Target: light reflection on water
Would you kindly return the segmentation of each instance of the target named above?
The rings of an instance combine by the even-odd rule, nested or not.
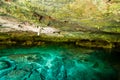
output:
[[[70,44],[47,44],[40,46],[26,47],[20,46],[16,46],[4,48],[0,50],[0,56],[1,56],[0,60],[0,64],[2,64],[2,66],[0,68],[0,80],[34,80],[35,77],[35,80],[117,80],[117,73],[110,65],[107,61],[103,61],[105,60],[107,55],[101,50],[89,49],[83,48]],[[8,67],[5,66],[8,65]]]

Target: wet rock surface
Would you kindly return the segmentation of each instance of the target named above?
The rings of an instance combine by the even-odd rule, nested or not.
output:
[[[6,49],[1,50],[0,53],[5,55],[7,56],[4,56],[0,57],[0,65],[1,63],[0,70],[0,80],[117,80],[117,74],[115,70],[110,66],[106,64],[100,59],[93,55],[92,54],[96,52],[93,50],[79,49],[77,48],[75,49],[79,51],[74,51],[74,49],[69,47],[69,48],[66,49],[65,47],[58,47],[58,49],[56,45],[53,49],[53,46],[48,46],[46,49],[46,46],[42,46],[44,47],[30,47],[24,48],[26,47],[20,48],[22,47],[16,48],[11,48],[8,50],[4,50]],[[14,53],[12,54],[9,53]],[[84,51],[85,50],[87,51]]]
[[[0,16],[0,44],[7,44],[7,45],[11,44],[15,44],[19,43],[23,45],[41,45],[41,42],[49,41],[54,42],[75,42],[76,44],[76,45],[92,47],[105,48],[119,48],[120,40],[120,34],[118,33],[114,33],[101,31],[96,29],[84,27],[82,26],[78,26],[81,28],[83,28],[79,31],[73,29],[77,27],[72,27],[76,25],[74,24],[70,24],[68,25],[72,26],[67,29],[63,26],[58,27],[48,26],[37,26],[37,24],[31,24],[28,22],[22,22],[14,18],[6,16]],[[66,29],[61,29],[63,27]],[[64,23],[60,23],[58,24],[62,24]]]

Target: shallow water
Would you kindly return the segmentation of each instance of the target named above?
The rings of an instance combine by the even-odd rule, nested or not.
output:
[[[118,80],[118,76],[119,76],[118,72],[119,72],[114,65],[117,65],[117,69],[119,66],[119,62],[117,53],[113,55],[114,52],[110,51],[110,52],[106,50],[82,48],[83,47],[76,46],[72,44],[64,44],[52,43],[50,44],[46,44],[39,46],[12,46],[2,47],[1,45],[0,52],[0,80]]]

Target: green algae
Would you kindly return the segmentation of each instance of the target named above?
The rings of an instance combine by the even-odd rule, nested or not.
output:
[[[37,33],[31,32],[27,32],[19,31],[15,32],[17,31],[13,32],[1,33],[0,36],[1,44],[20,44],[18,43],[25,45],[39,45],[43,42],[73,42],[77,44],[77,45],[89,47],[93,47],[108,48],[112,48],[117,47],[119,48],[120,39],[119,34],[103,33],[105,34],[100,33],[92,32],[94,33],[84,32],[62,32],[59,34],[57,33],[53,34],[55,33],[47,34],[42,33],[38,36],[37,37]],[[117,43],[118,45],[115,44]]]
[[[40,24],[45,26],[46,25],[49,23],[49,20],[45,19],[44,21],[39,21],[39,17],[41,16],[35,16],[34,13],[37,13],[38,15],[45,16],[50,16],[58,21],[65,21],[74,22],[79,24],[83,26],[87,26],[91,27],[100,28],[109,26],[114,27],[119,26],[119,0],[117,4],[115,0],[111,1],[111,3],[102,1],[102,0],[95,4],[94,2],[95,2],[94,0],[81,2],[83,0],[77,1],[72,0],[70,1],[54,1],[44,2],[40,1],[36,2],[37,0],[35,1],[22,1],[10,2],[10,4],[7,4],[9,3],[3,1],[1,7],[1,13],[13,16],[21,20],[26,21],[32,22],[35,23],[40,23]],[[104,8],[104,9],[99,11],[99,7]],[[119,33],[119,28],[117,28],[117,29]],[[113,32],[117,32],[114,30],[113,28]],[[81,5],[78,4],[80,3]],[[103,3],[105,4],[100,4]],[[53,4],[55,5],[50,5]],[[52,25],[55,26],[57,25]],[[111,30],[112,32],[112,27]],[[108,6],[108,10],[107,8]],[[81,16],[80,14],[81,12]],[[63,24],[62,26],[64,26]],[[86,4],[88,5],[85,5]],[[109,5],[110,4],[112,5]],[[90,8],[92,9],[89,9]],[[79,15],[76,15],[77,14]],[[85,15],[82,15],[83,14]]]
[[[19,30],[19,33],[15,32],[11,34],[9,33],[0,36],[1,43],[3,41],[4,43],[8,41],[8,43],[12,43],[12,41],[19,42],[26,44],[31,44],[38,41],[44,41],[63,42],[71,42],[80,43],[81,46],[85,44],[81,44],[80,42],[84,40],[87,40],[91,42],[88,42],[89,46],[92,46],[92,44],[95,44],[102,47],[102,44],[104,48],[105,46],[111,48],[116,46],[116,43],[120,44],[119,34],[120,30],[119,25],[119,0],[117,4],[115,0],[113,0],[111,1],[110,5],[101,0],[102,1],[98,1],[98,3],[94,5],[94,0],[86,1],[81,3],[81,2],[83,0],[77,1],[79,0],[73,1],[75,0],[65,1],[56,1],[44,2],[38,1],[38,3],[36,3],[37,0],[35,1],[12,1],[10,2],[0,1],[1,6],[0,11],[0,15],[5,16],[11,16],[18,19],[22,21],[27,21],[36,25],[34,26],[44,26],[42,27],[48,26],[57,28],[61,30],[60,34],[42,34],[39,36],[35,35],[38,33],[31,33],[31,31],[29,36],[29,32],[20,32]],[[105,8],[106,9],[100,10],[98,10],[99,7]],[[95,41],[95,43],[92,43],[92,41]],[[102,2],[106,4],[101,4]],[[79,3],[80,3],[82,4],[80,6]],[[84,5],[84,4],[88,4],[89,5]],[[107,7],[109,8],[107,10],[106,6]],[[54,2],[54,5],[50,5],[53,4]],[[105,41],[105,45],[104,43]]]

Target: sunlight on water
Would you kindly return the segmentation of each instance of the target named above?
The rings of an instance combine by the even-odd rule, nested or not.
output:
[[[0,80],[117,80],[117,74],[115,70],[106,62],[102,60],[105,57],[103,51],[90,49],[81,48],[73,45],[51,44],[46,44],[42,46],[29,47],[17,46],[4,48],[0,50]],[[99,57],[100,54],[100,56],[102,55],[104,57]]]

